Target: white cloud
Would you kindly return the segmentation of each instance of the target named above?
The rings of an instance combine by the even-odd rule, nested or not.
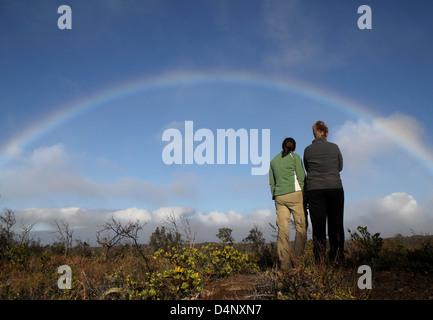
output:
[[[114,219],[119,220],[123,222],[128,222],[137,220],[143,223],[151,221],[151,214],[148,210],[142,209],[133,208],[129,208],[123,210],[115,211],[112,215]]]
[[[345,162],[348,166],[355,168],[368,164],[372,160],[378,157],[393,155],[402,151],[406,152],[416,146],[419,148],[428,148],[422,141],[422,136],[424,130],[419,122],[414,118],[410,116],[397,113],[387,117],[374,118],[370,123],[364,120],[352,121],[347,121],[337,130],[333,136],[335,143],[337,143],[342,151]]]
[[[70,158],[67,153],[66,153],[62,144],[58,144],[53,146],[45,148],[41,148],[34,150],[30,157],[28,161],[34,166],[51,167],[57,168],[62,167],[69,162]]]
[[[126,199],[158,206],[166,204],[167,199],[175,199],[181,197],[185,199],[193,199],[197,195],[195,186],[196,178],[192,176],[178,176],[177,178],[163,184],[153,183],[133,177],[123,177],[111,182],[102,182],[89,178],[81,173],[75,164],[77,157],[67,152],[62,144],[36,149],[28,156],[21,156],[20,160],[11,165],[0,172],[0,193],[4,201],[27,201],[40,205],[58,203],[62,201],[81,203],[88,201],[102,203],[116,199]]]
[[[199,228],[199,233],[198,235],[202,241],[217,241],[216,234],[219,228],[226,227],[233,230],[232,234],[236,241],[241,241],[248,235],[250,230],[257,224],[262,229],[263,235],[267,241],[274,241],[272,234],[273,230],[268,223],[275,225],[275,211],[266,208],[252,211],[247,213],[240,213],[233,210],[229,210],[226,212],[213,211],[208,213],[200,213],[194,217],[193,221]],[[291,237],[294,236],[294,231]]]
[[[384,197],[379,201],[378,206],[378,210],[381,210],[386,213],[392,213],[398,216],[399,219],[406,220],[410,220],[412,219],[417,220],[418,216],[420,213],[417,201],[410,195],[401,192],[399,193],[394,193],[390,195]]]
[[[353,201],[346,203],[346,216],[347,226],[354,231],[358,225],[365,226],[373,232],[379,232],[385,236],[391,237],[398,233],[409,235],[413,232],[419,234],[433,232],[433,217],[428,214],[427,210],[428,206],[419,204],[414,195],[418,195],[423,188],[429,188],[428,178],[422,176],[418,179],[414,179],[417,174],[424,175],[429,174],[425,169],[411,164],[422,164],[419,158],[415,157],[413,153],[420,150],[428,151],[430,146],[423,140],[425,131],[421,124],[415,118],[402,114],[396,113],[386,117],[375,118],[368,122],[364,120],[348,121],[338,128],[332,138],[334,142],[338,144],[342,152],[344,161],[343,180],[346,192],[351,196],[362,200]]]
[[[273,230],[268,223],[275,225],[275,212],[270,209],[261,209],[244,214],[231,210],[224,212],[195,213],[194,208],[178,206],[179,207],[163,207],[152,211],[138,208],[129,208],[118,210],[90,209],[73,207],[55,208],[29,208],[16,211],[17,221],[21,221],[23,225],[29,226],[35,223],[33,231],[38,231],[42,241],[48,243],[54,241],[54,233],[56,229],[54,221],[66,221],[74,230],[74,237],[95,243],[97,229],[112,217],[123,223],[138,221],[145,224],[141,238],[142,242],[147,242],[150,236],[157,226],[170,225],[166,218],[172,214],[176,219],[180,233],[184,232],[180,218],[186,218],[190,223],[192,229],[197,231],[196,242],[217,241],[216,235],[220,227],[232,228],[235,241],[242,241],[256,224],[262,229],[265,238],[269,241],[273,240]]]
[[[407,141],[418,144],[422,142],[422,136],[425,132],[424,128],[421,125],[417,120],[411,116],[399,113],[395,113],[390,116],[382,118],[378,118],[375,120],[376,126],[382,129],[387,132],[392,132],[401,141]]]
[[[363,164],[378,153],[382,153],[389,147],[390,141],[387,137],[382,134],[375,128],[374,124],[368,123],[360,119],[358,122],[348,121],[335,132],[334,140],[339,146],[344,156],[345,164],[356,167]]]
[[[432,187],[430,176],[433,172],[431,147],[425,139],[423,126],[414,118],[403,114],[396,113],[386,117],[375,118],[371,120],[346,121],[343,125],[330,133],[330,140],[338,144],[343,156],[344,164],[341,176],[348,200],[374,198],[398,192],[404,192],[412,195],[419,199],[426,197],[427,193]]]
[[[433,233],[433,217],[427,213],[426,209],[418,203],[412,195],[402,192],[398,192],[379,198],[350,203],[346,204],[345,217],[346,223],[346,227],[355,231],[357,226],[366,226],[371,233],[379,232],[384,237],[391,237],[399,233],[405,235],[409,235],[413,232],[417,234]]]
[[[45,231],[41,234],[44,241],[50,243],[54,238],[52,233],[55,229],[54,220],[65,220],[75,229],[74,237],[95,243],[96,232],[111,216],[125,223],[138,220],[145,225],[140,240],[146,243],[157,226],[167,225],[166,216],[173,214],[177,220],[179,231],[184,232],[180,219],[182,217],[188,219],[193,230],[197,230],[196,243],[218,240],[216,236],[219,228],[226,227],[233,230],[232,234],[237,242],[242,241],[256,224],[261,228],[267,241],[275,241],[275,231],[270,225],[276,226],[275,221],[276,217],[274,209],[265,208],[245,213],[229,210],[225,212],[216,211],[196,213],[196,210],[190,207],[180,206],[177,207],[162,207],[152,211],[139,208],[129,208],[118,210],[90,209],[73,207],[57,208],[32,208],[16,211],[17,221],[22,221],[23,225],[28,225],[37,222],[33,231]],[[371,233],[379,232],[382,237],[391,237],[399,233],[404,235],[433,233],[433,218],[423,206],[412,195],[402,192],[390,194],[382,197],[360,201],[354,201],[346,203],[345,212],[345,228],[355,231],[357,226],[366,226]],[[295,231],[291,230],[290,239],[294,239]],[[310,225],[309,238],[311,229]]]
[[[197,218],[198,220],[199,221],[205,225],[222,226],[230,224],[234,224],[238,223],[242,221],[242,215],[232,210],[231,210],[227,212],[221,212],[213,211],[207,214],[204,214],[200,213]]]
[[[192,227],[197,228],[197,241],[217,241],[215,235],[220,227],[231,227],[236,240],[241,241],[255,224],[262,226],[264,233],[269,233],[269,222],[275,224],[274,214],[268,209],[256,210],[245,214],[233,210],[196,213],[196,209],[186,206],[169,206],[168,199],[172,202],[179,198],[183,201],[195,200],[198,178],[193,175],[175,175],[173,180],[162,184],[156,184],[133,177],[122,177],[113,182],[103,182],[92,179],[81,173],[76,161],[78,157],[68,152],[62,144],[50,147],[37,149],[28,155],[21,155],[20,162],[16,161],[0,172],[0,194],[8,207],[14,208],[14,202],[27,209],[16,209],[20,219],[16,219],[26,225],[36,223],[34,230],[45,234],[44,239],[52,239],[52,232],[56,230],[54,220],[65,220],[76,230],[75,235],[80,238],[94,241],[97,229],[108,219],[113,217],[124,222],[138,220],[146,225],[142,241],[147,241],[156,227],[167,222],[167,216],[172,214],[176,219],[185,218],[190,219]],[[107,207],[124,202],[129,203],[135,201],[134,206],[116,209],[93,209],[83,208],[88,202],[102,208],[108,203]],[[63,206],[64,203],[73,203],[73,206]],[[148,207],[158,208],[153,210]],[[88,157],[84,160],[89,161]]]
[[[63,220],[68,222],[72,228],[86,228],[91,225],[97,225],[111,214],[113,211],[102,209],[90,209],[75,207],[61,207],[59,208],[29,208],[18,210],[16,211],[17,221],[25,225],[30,225],[35,224],[34,229],[36,231],[52,231],[56,229],[54,221],[59,221]]]
[[[152,221],[155,223],[163,223],[167,221],[167,219],[172,218],[179,219],[184,218],[188,218],[193,216],[195,212],[195,210],[191,208],[183,206],[178,206],[174,207],[165,207],[157,209],[152,211]]]

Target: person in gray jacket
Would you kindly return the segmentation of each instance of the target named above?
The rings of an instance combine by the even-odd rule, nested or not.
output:
[[[313,132],[315,139],[312,144],[306,147],[304,151],[304,165],[307,175],[305,186],[307,202],[313,231],[314,255],[317,262],[322,261],[326,251],[326,221],[328,224],[328,233],[330,249],[329,253],[329,257],[332,262],[340,263],[344,262],[344,240],[345,242],[343,217],[344,211],[344,192],[340,174],[343,168],[343,159],[338,145],[327,141],[328,133],[328,128],[323,121],[318,121],[313,126]]]

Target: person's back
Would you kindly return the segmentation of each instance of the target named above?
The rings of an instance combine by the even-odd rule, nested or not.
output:
[[[304,153],[304,165],[307,175],[305,187],[310,216],[313,228],[314,253],[316,261],[320,261],[326,252],[326,225],[328,225],[328,235],[330,247],[329,258],[333,261],[340,262],[344,261],[344,192],[339,172],[343,169],[343,159],[339,147],[335,144],[327,141],[328,133],[328,128],[323,121],[317,121],[313,126],[313,132],[315,139],[312,144],[305,148]]]
[[[293,152],[296,148],[296,141],[292,138],[285,138],[282,144],[283,151],[274,157],[270,163],[269,177],[269,181],[272,198],[275,202],[276,212],[277,217],[276,222],[278,227],[277,246],[278,255],[280,260],[282,269],[289,269],[292,265],[292,250],[290,244],[290,236],[291,218],[292,214],[296,231],[294,247],[294,255],[297,259],[303,254],[307,237],[306,222],[304,209],[303,194],[305,172],[303,166],[301,157]]]
[[[273,174],[271,177],[271,190],[273,197],[297,191],[302,191],[304,187],[304,181],[305,175],[304,170],[302,166],[302,160],[300,156],[296,153],[292,152],[284,157],[283,156],[282,152],[281,152],[273,158],[270,163],[271,171]]]
[[[343,161],[339,147],[335,144],[327,141],[326,137],[322,137],[314,140],[312,144],[305,148],[304,153],[304,163],[305,169],[308,173],[306,181],[306,190],[325,189],[333,189],[342,188],[342,184],[339,172],[343,169]]]

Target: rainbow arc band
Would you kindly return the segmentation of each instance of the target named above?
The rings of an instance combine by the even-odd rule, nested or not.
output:
[[[115,101],[136,94],[180,86],[194,86],[210,84],[222,84],[266,88],[284,92],[293,93],[318,102],[349,115],[372,123],[378,116],[358,103],[349,99],[303,82],[277,76],[264,76],[249,72],[231,72],[180,72],[166,73],[151,77],[143,77],[96,92],[81,99],[59,107],[57,111],[24,129],[0,148],[0,167],[4,166],[11,159],[32,142],[68,121],[89,111],[100,107],[106,103]],[[427,149],[417,141],[403,141],[405,147],[404,151],[416,158],[433,174],[433,152]],[[401,145],[401,139],[411,140],[397,134],[396,129],[383,126],[379,128],[397,144]]]

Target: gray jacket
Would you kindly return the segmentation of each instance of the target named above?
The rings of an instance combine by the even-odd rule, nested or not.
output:
[[[336,189],[343,188],[339,173],[343,168],[343,159],[339,147],[335,144],[327,141],[325,137],[314,139],[312,144],[306,147],[304,151],[304,165],[307,175],[305,190],[326,189]]]

